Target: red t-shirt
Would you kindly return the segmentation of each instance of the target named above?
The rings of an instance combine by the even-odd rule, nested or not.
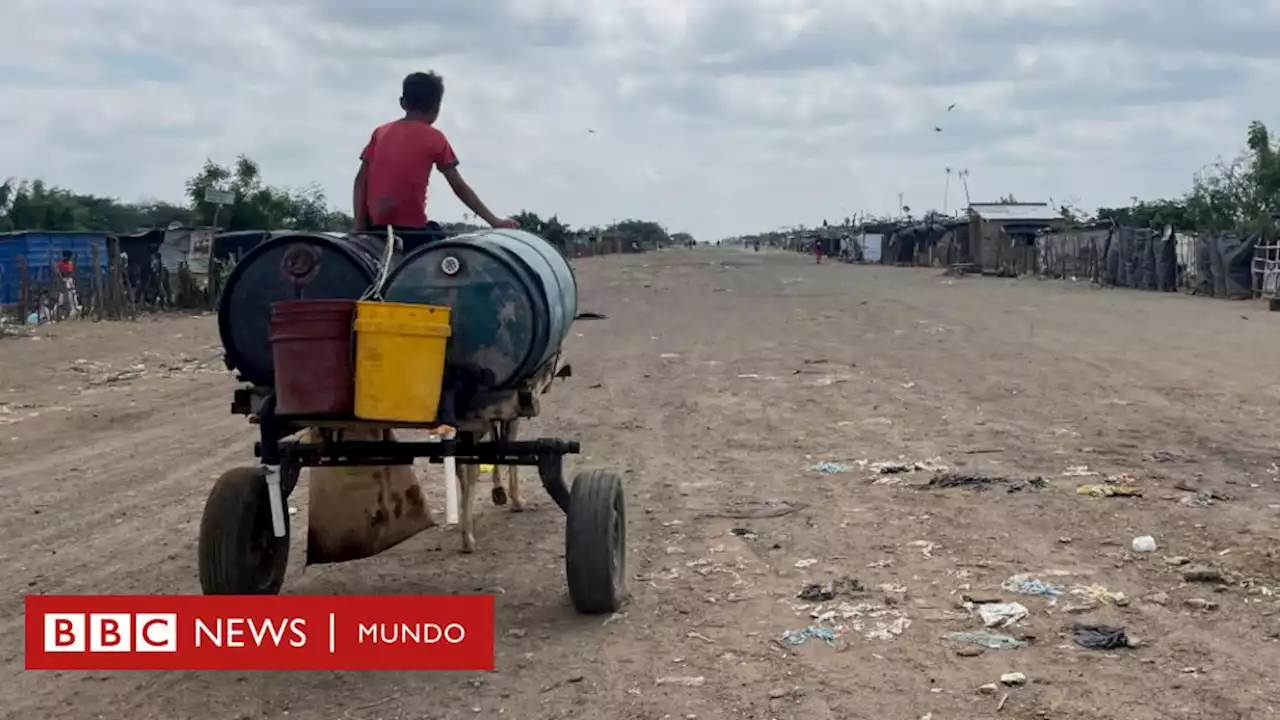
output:
[[[445,171],[457,166],[459,162],[448,140],[440,130],[424,122],[401,119],[384,124],[376,129],[360,157],[367,162],[366,207],[369,224],[421,227],[426,225],[426,202],[429,178],[433,167]]]
[[[71,261],[63,259],[61,259],[56,262],[56,268],[59,273],[63,275],[68,275],[72,274],[74,269]]]

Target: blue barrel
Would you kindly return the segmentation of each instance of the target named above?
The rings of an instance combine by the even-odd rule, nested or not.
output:
[[[219,331],[228,368],[237,372],[243,380],[262,386],[274,385],[274,371],[270,339],[271,306],[278,301],[302,299],[359,299],[375,280],[385,251],[385,238],[362,235],[345,235],[340,233],[279,231],[247,253],[236,265],[223,288],[218,310]]]
[[[576,279],[567,260],[554,246],[537,236],[520,230],[485,230],[456,236],[428,244],[407,255],[391,272],[383,293],[386,301],[451,307],[452,332],[445,366],[471,380],[479,391],[515,388],[542,368],[561,347],[577,314],[578,297]]]

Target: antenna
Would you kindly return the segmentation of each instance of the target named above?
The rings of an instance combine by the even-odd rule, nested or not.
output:
[[[951,167],[945,168],[946,179],[944,187],[943,210],[943,216],[948,214],[949,184],[952,171]]]
[[[967,168],[959,171],[958,175],[962,180],[965,193],[966,205],[972,205],[969,188],[967,181],[970,172]]]

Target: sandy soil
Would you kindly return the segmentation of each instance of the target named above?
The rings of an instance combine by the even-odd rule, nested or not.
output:
[[[69,324],[0,343],[0,694],[4,718],[326,718],[836,718],[865,720],[1267,718],[1280,706],[1277,592],[1280,588],[1280,481],[1270,417],[1280,398],[1272,365],[1280,354],[1279,317],[1256,305],[1047,282],[944,277],[934,270],[815,264],[795,255],[704,250],[585,260],[579,266],[583,306],[610,319],[579,323],[569,345],[576,375],[545,398],[545,415],[521,434],[580,438],[588,452],[574,466],[618,469],[629,481],[632,603],[612,619],[575,617],[562,586],[563,517],[531,482],[535,511],[512,517],[480,496],[479,554],[461,557],[456,535],[433,529],[372,560],[303,570],[300,532],[286,593],[498,593],[498,670],[487,674],[223,673],[29,673],[22,671],[22,594],[198,592],[194,548],[202,505],[214,476],[251,458],[252,430],[228,411],[233,381],[221,367],[213,317],[184,317],[115,324]],[[1032,641],[1025,649],[975,651],[942,636],[982,628],[962,597],[1022,602],[1030,616],[1002,632]],[[901,458],[1012,479],[985,490],[921,488],[932,472],[878,475],[871,463]],[[1091,621],[1124,626],[1140,647],[1112,651],[1074,646],[1063,625]],[[806,584],[848,577],[866,589],[815,606],[796,597]],[[1124,473],[1141,498],[1082,497],[1076,487]],[[1065,590],[1057,604],[1000,588],[1020,572]],[[836,639],[790,646],[781,634],[825,623],[810,616],[830,609]],[[1091,607],[1071,590],[1083,585],[1125,594]],[[1182,576],[1196,565],[1221,571],[1223,582],[1186,582]],[[978,690],[1012,671],[1026,674],[1026,686]],[[1138,535],[1155,536],[1159,550],[1137,555],[1129,546]],[[701,676],[701,687],[657,682],[659,678]],[[1198,490],[1216,496],[1206,508],[1184,501]],[[810,470],[828,460],[845,472]]]

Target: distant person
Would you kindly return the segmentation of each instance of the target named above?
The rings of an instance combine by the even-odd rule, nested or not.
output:
[[[820,239],[814,239],[812,246],[812,251],[815,257],[816,263],[819,264],[822,262],[823,254],[823,247]]]
[[[69,317],[76,315],[79,311],[77,295],[75,285],[75,265],[72,251],[63,251],[60,260],[55,263],[55,267],[58,277],[58,288],[57,307],[60,314]]]
[[[515,229],[519,227],[516,221],[493,214],[462,177],[458,169],[459,161],[445,135],[434,126],[440,112],[444,89],[442,78],[434,73],[418,73],[409,74],[403,82],[400,104],[405,113],[403,118],[386,123],[376,128],[360,156],[361,165],[354,182],[353,197],[356,232],[392,229],[422,231],[428,228],[426,208],[428,184],[433,167],[443,174],[457,198],[468,208],[492,227]]]

